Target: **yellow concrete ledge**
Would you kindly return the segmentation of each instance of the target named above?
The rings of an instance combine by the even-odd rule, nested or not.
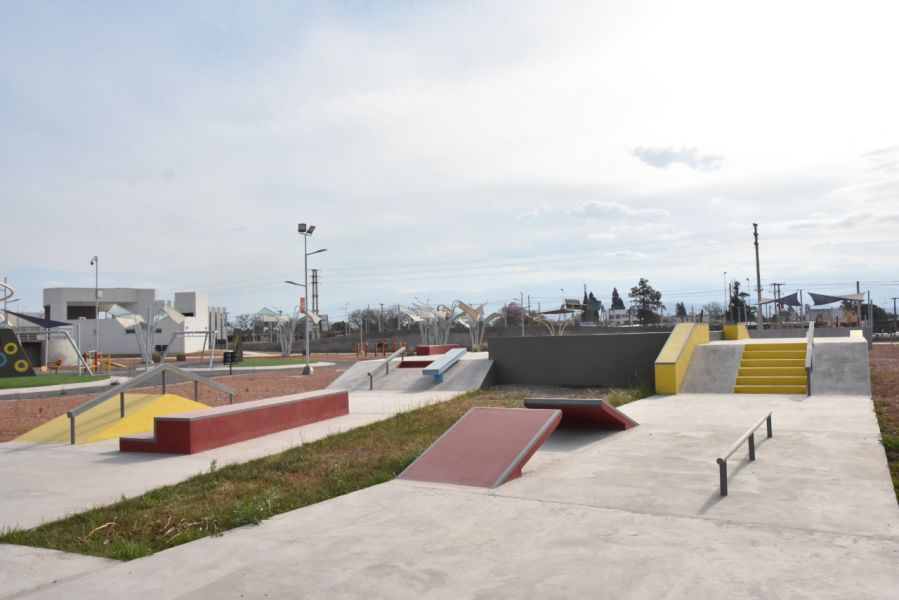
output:
[[[745,324],[725,324],[723,328],[723,340],[732,340],[749,339],[750,337],[748,329]]]
[[[674,394],[678,392],[688,368],[694,350],[697,345],[709,343],[709,332],[708,323],[681,323],[676,326],[670,335],[655,362],[655,382],[656,392],[662,394]]]

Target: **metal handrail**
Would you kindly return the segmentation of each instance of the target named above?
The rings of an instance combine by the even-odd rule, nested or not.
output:
[[[382,359],[383,365],[381,364],[376,365],[372,370],[367,373],[370,384],[370,390],[373,390],[373,381],[375,373],[381,366],[385,366],[385,376],[389,374],[389,367],[390,361],[398,357],[405,355],[407,348],[404,346],[390,355],[389,357]]]
[[[233,404],[235,392],[233,389],[204,377],[169,364],[164,364],[117,385],[86,402],[66,412],[70,422],[70,442],[73,446],[76,442],[76,425],[75,418],[82,413],[115,396],[120,395],[120,418],[125,417],[125,405],[124,394],[126,390],[144,386],[150,380],[154,379],[158,374],[162,379],[161,385],[163,394],[166,393],[166,373],[170,371],[184,378],[194,382],[194,394],[196,399],[199,394],[199,385],[200,383],[229,395],[229,404]]]
[[[807,396],[811,396],[811,388],[813,364],[814,338],[814,333],[815,321],[809,321],[808,326],[808,330],[806,338],[807,344],[805,365],[807,381]]]
[[[720,496],[728,496],[727,473],[727,460],[740,446],[743,442],[748,440],[749,450],[749,461],[755,461],[755,432],[763,423],[767,421],[767,438],[773,437],[772,426],[772,411],[770,411],[764,416],[758,422],[738,439],[722,457],[717,458],[717,462],[719,466]]]

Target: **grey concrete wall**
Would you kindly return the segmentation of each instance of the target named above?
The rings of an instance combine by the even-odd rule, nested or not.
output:
[[[757,330],[753,329],[749,330],[751,339],[791,338],[805,338],[807,334],[807,329],[767,329]],[[828,337],[850,337],[850,328],[829,328],[821,327],[814,330],[814,336],[817,338]]]
[[[701,345],[696,347],[679,393],[733,393],[744,349],[744,344],[728,344],[724,345]]]
[[[490,340],[489,355],[495,362],[495,383],[514,383],[540,385],[569,386],[625,387],[646,383],[654,386],[654,362],[669,335],[668,331],[647,333],[635,333],[549,337],[498,337]]]
[[[861,341],[841,343],[820,343],[815,345],[813,355],[811,390],[812,395],[821,395],[825,394],[871,396],[871,386],[867,343]]]

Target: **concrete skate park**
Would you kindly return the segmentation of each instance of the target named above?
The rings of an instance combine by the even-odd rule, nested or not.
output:
[[[712,340],[706,324],[683,324],[661,339],[645,337],[627,343],[646,352],[658,394],[607,411],[606,418],[565,426],[571,401],[558,408],[513,409],[484,418],[474,414],[468,428],[460,421],[395,480],[126,563],[23,546],[3,545],[0,598],[116,598],[126,594],[158,598],[345,597],[543,597],[674,598],[736,597],[893,598],[899,583],[899,513],[872,405],[867,342],[862,337],[754,339],[744,330],[724,331],[730,339]],[[519,361],[514,339],[504,341],[509,347],[488,354],[447,351],[403,368],[397,361],[363,361],[349,369],[322,394],[347,393],[347,413],[203,451],[180,454],[121,452],[119,439],[75,444],[2,443],[0,510],[4,526],[28,527],[204,472],[213,459],[222,464],[246,461],[510,378],[523,360],[550,362],[529,349]],[[458,470],[497,468],[507,475],[496,484],[465,485],[449,482],[431,452]]]

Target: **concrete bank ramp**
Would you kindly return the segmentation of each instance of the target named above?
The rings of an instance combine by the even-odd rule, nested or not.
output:
[[[718,344],[713,343],[696,346],[681,388],[679,393],[724,393],[729,394],[733,392],[744,348],[743,344],[738,343]]]
[[[491,488],[495,488],[510,480],[520,477],[523,466],[558,426],[562,418],[562,412],[557,409],[525,409],[476,407],[471,409],[397,477],[401,479]]]
[[[871,396],[871,385],[867,343],[865,339],[839,338],[824,338],[815,340],[813,355],[811,386],[812,395],[827,395]]]
[[[356,363],[329,385],[327,389],[341,389],[351,391],[365,391],[370,390],[368,372],[376,369],[377,373],[374,377],[374,391],[412,392],[433,391],[468,391],[482,388],[490,384],[490,377],[494,361],[486,357],[486,353],[469,353],[446,372],[443,383],[435,383],[434,377],[422,375],[422,368],[398,368],[399,361],[392,362],[389,373],[385,375],[383,360],[361,361]]]

